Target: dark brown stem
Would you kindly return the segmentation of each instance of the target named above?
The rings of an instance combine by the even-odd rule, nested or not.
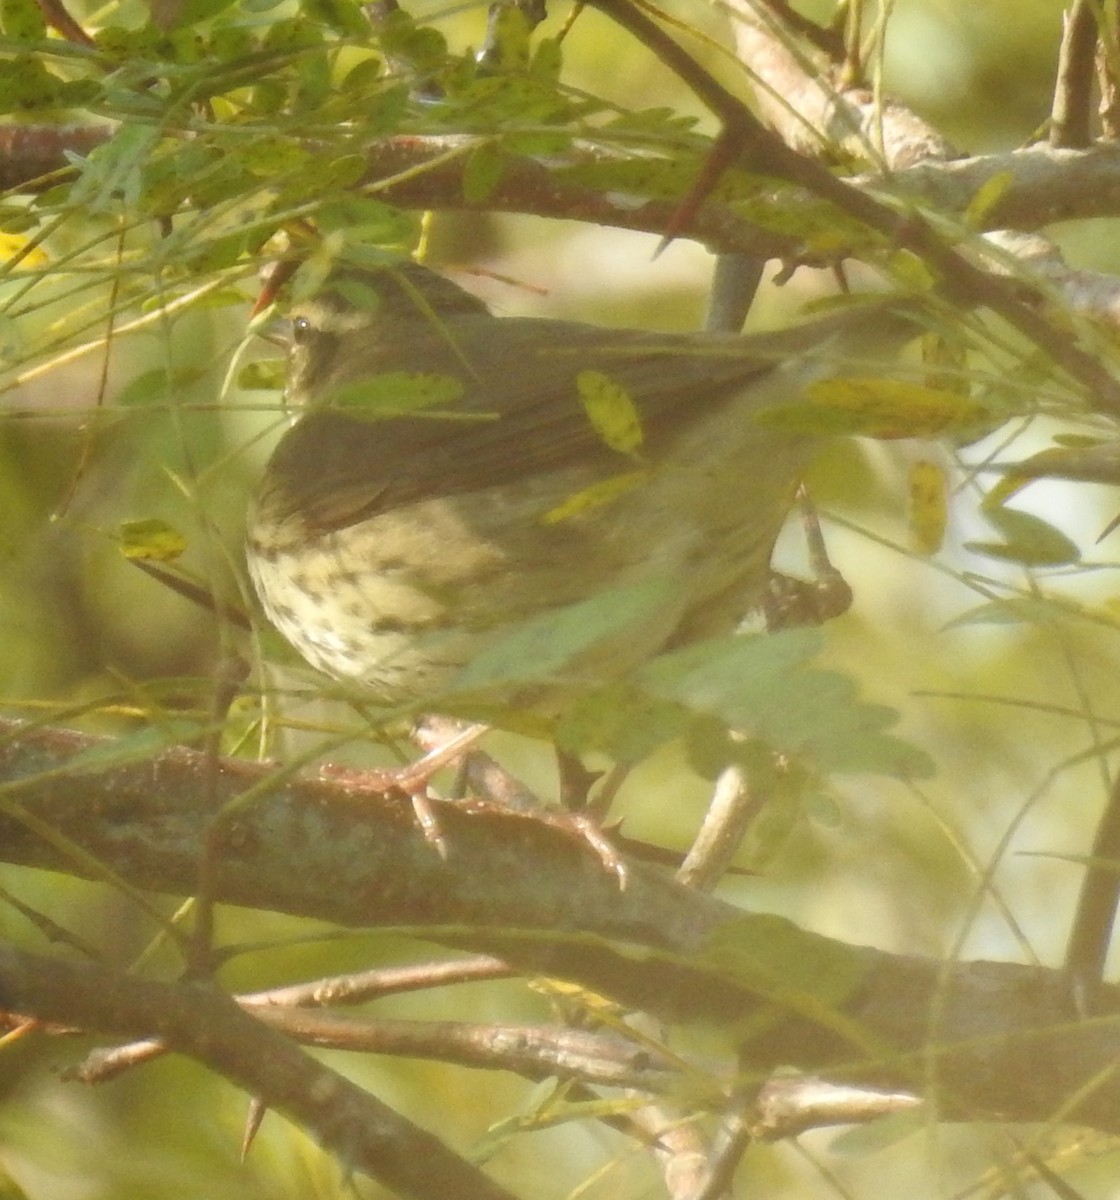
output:
[[[1078,899],[1065,957],[1066,968],[1079,980],[1093,982],[1102,979],[1112,937],[1120,894],[1120,777],[1113,781],[1104,812],[1098,823]]]
[[[61,0],[37,0],[38,6],[48,24],[68,40],[76,44],[92,47],[96,44],[89,35],[68,12]]]

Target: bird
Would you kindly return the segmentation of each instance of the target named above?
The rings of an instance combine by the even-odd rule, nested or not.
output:
[[[896,348],[915,334],[911,317],[897,317],[881,306],[848,310],[771,334],[657,333],[558,320],[494,315],[477,296],[423,265],[405,261],[374,267],[340,266],[315,295],[292,306],[285,403],[292,419],[267,463],[248,518],[247,568],[265,614],[309,664],[386,708],[460,712],[477,702],[489,719],[496,705],[551,721],[579,691],[619,680],[660,654],[732,632],[766,594],[772,549],[821,439],[768,423],[766,413],[797,402],[812,381],[853,371],[852,363]],[[472,664],[500,661],[505,646],[525,661],[480,675]]]

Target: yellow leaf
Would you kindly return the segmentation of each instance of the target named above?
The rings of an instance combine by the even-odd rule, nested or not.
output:
[[[20,235],[9,233],[0,232],[0,261],[7,261],[23,253],[29,244],[29,239]],[[20,267],[35,267],[44,265],[49,261],[47,256],[39,247],[33,247],[24,254],[19,263]]]
[[[621,453],[633,455],[641,448],[643,435],[639,413],[629,393],[604,373],[593,370],[585,370],[578,373],[576,380],[580,400],[593,426],[604,443]]]
[[[120,549],[127,559],[163,562],[174,561],[186,550],[186,540],[179,532],[162,520],[154,519],[123,523],[120,529]]]
[[[946,474],[940,466],[928,460],[921,460],[912,465],[909,480],[910,529],[917,548],[923,554],[933,554],[941,547],[947,522],[947,494]]]
[[[649,478],[649,471],[641,470],[618,475],[595,483],[571,495],[554,508],[544,514],[542,520],[543,524],[555,524],[572,518],[591,509],[608,503]]]
[[[974,228],[981,228],[984,221],[992,210],[1003,198],[1015,183],[1015,175],[1009,170],[996,173],[983,182],[969,202],[964,215],[967,223]]]
[[[928,387],[902,380],[873,377],[840,377],[815,382],[807,387],[805,393],[811,411],[826,419],[826,427],[819,432],[846,433],[885,439],[934,437],[954,430],[965,430],[986,417],[986,409],[968,398],[948,390]]]

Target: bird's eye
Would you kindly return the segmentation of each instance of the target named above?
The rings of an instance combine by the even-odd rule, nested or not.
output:
[[[308,340],[311,335],[313,327],[309,318],[305,316],[300,316],[293,319],[292,324],[292,339],[297,344],[301,344]]]

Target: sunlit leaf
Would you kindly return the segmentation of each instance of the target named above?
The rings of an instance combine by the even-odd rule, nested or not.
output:
[[[805,403],[768,410],[758,418],[769,427],[784,431],[816,435],[839,434],[863,436],[881,439],[926,438],[969,430],[988,415],[985,408],[957,392],[932,388],[900,379],[852,376],[819,380],[805,387]]]
[[[153,518],[122,524],[119,531],[121,552],[127,559],[161,562],[173,561],[182,555],[188,545],[185,537],[165,521]]]
[[[293,170],[305,165],[310,157],[309,152],[287,137],[260,135],[246,142],[239,150],[240,161],[248,171],[261,176],[270,177]]]
[[[574,493],[545,514],[542,519],[543,524],[557,524],[612,502],[650,479],[650,471],[640,470],[616,475],[590,485]]]
[[[579,398],[596,432],[605,444],[621,453],[635,455],[643,444],[643,433],[639,411],[628,392],[608,375],[596,370],[582,370],[575,376]]]
[[[30,243],[28,238],[3,231],[0,235],[0,260],[7,261],[21,254],[20,267],[27,268],[41,266],[47,263],[49,259],[45,252],[37,247],[32,247],[28,250]]]
[[[916,548],[923,554],[932,554],[942,547],[948,516],[946,472],[939,464],[926,460],[920,460],[912,465],[909,475],[909,500],[910,528]]]
[[[983,228],[988,215],[1016,183],[1016,176],[1011,170],[995,172],[985,179],[970,200],[964,214],[965,219],[972,228]]]

